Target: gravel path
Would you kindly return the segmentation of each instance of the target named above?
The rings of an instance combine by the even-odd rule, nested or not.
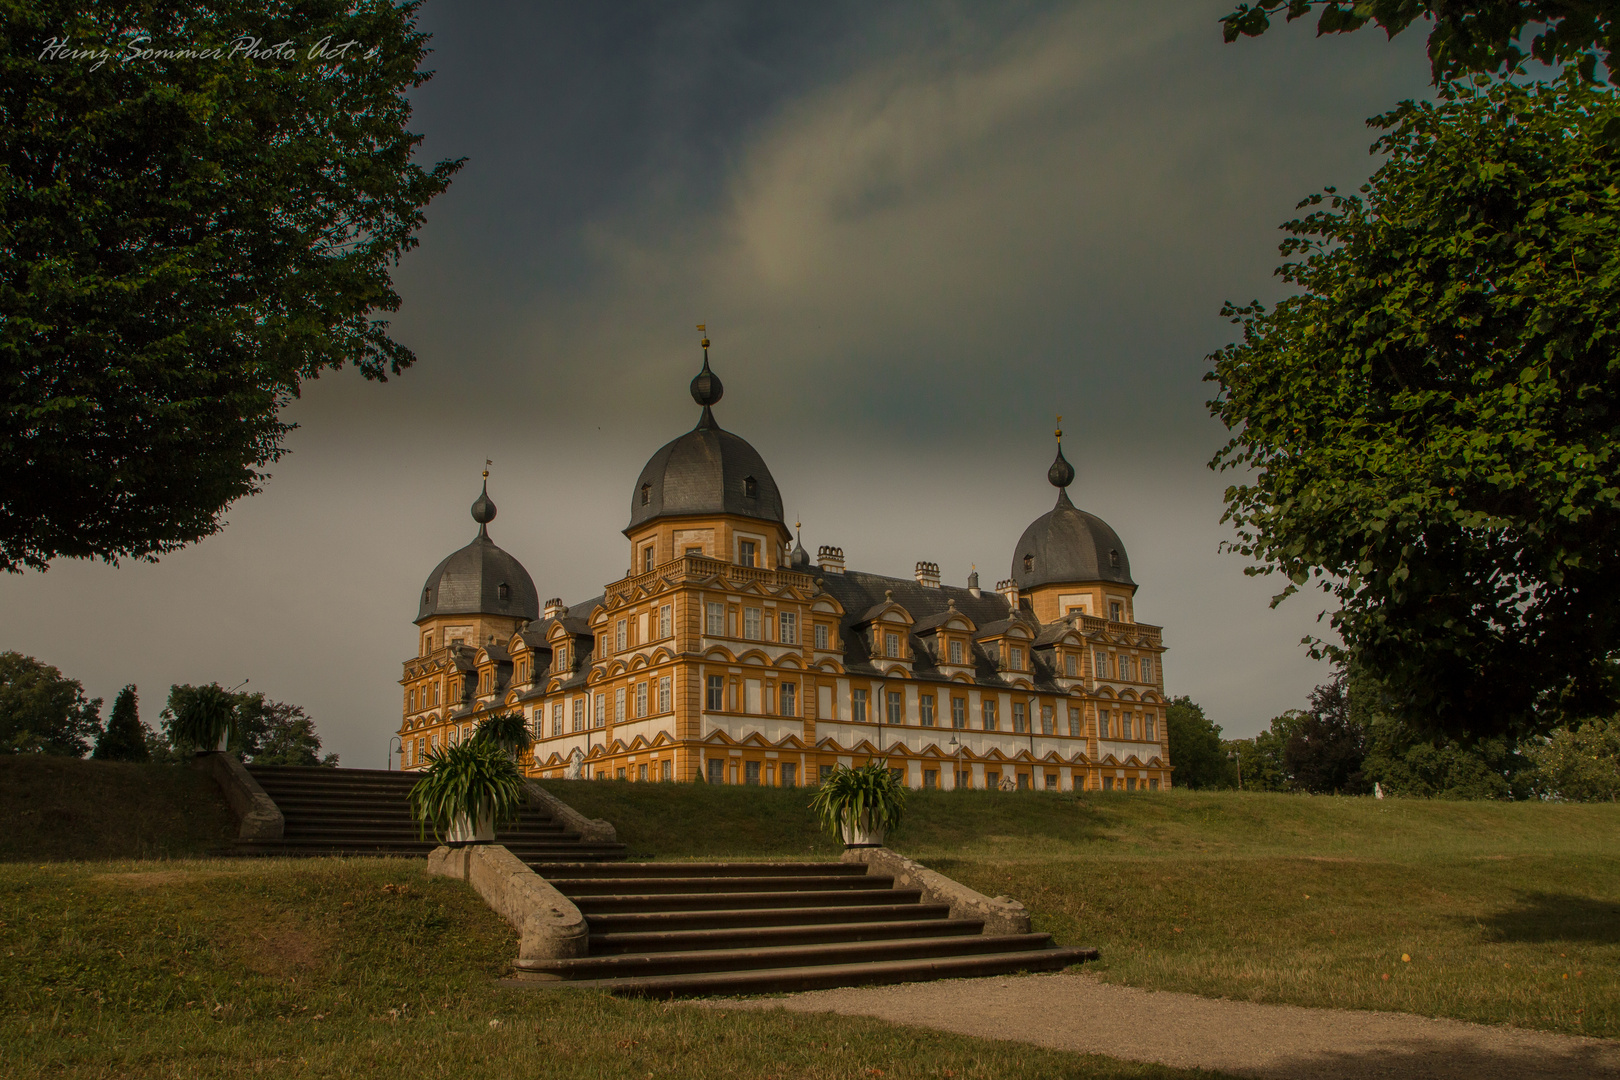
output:
[[[1047,1047],[1276,1080],[1368,1080],[1399,1077],[1403,1080],[1596,1080],[1620,1077],[1620,1041],[1577,1037],[1400,1014],[1257,1004],[1111,986],[1087,975],[1063,973],[817,991],[772,998],[720,1000],[709,1004],[728,1009],[774,1009],[859,1015],[986,1038],[1020,1041]]]

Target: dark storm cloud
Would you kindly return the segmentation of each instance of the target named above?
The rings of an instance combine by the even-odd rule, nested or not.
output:
[[[433,564],[473,535],[467,512],[484,458],[494,457],[495,539],[525,562],[543,596],[588,597],[625,569],[622,529],[632,483],[646,457],[697,418],[684,386],[698,364],[694,323],[708,323],[727,394],[716,413],[763,452],[809,545],[841,543],[854,566],[902,575],[927,558],[958,582],[975,563],[988,582],[1005,575],[1017,535],[1055,496],[1045,481],[1054,413],[1064,413],[1077,500],[1121,532],[1142,586],[1139,617],[1166,625],[1168,690],[1193,695],[1238,734],[1299,703],[1321,673],[1296,646],[1319,608],[1306,598],[1269,612],[1270,587],[1218,552],[1221,479],[1203,466],[1224,435],[1204,414],[1206,356],[1233,332],[1217,315],[1223,299],[1274,298],[1277,225],[1324,183],[1351,189],[1372,170],[1364,118],[1425,89],[1421,41],[1282,33],[1223,47],[1216,20],[1231,4],[434,4],[423,9],[437,75],[414,99],[427,158],[469,158],[396,276],[405,302],[392,325],[421,363],[383,388],[343,374],[311,384],[291,415],[302,424],[266,493],[235,507],[225,533],[157,565],[69,565],[0,582],[0,643],[55,662],[108,699],[124,681],[140,682],[149,720],[170,681],[240,680],[308,707],[348,764],[379,765],[397,717],[399,662],[411,649],[412,600]]]

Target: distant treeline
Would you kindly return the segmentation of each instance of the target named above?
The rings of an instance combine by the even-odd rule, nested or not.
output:
[[[1466,799],[1548,799],[1572,801],[1612,801],[1620,799],[1620,718],[1594,718],[1537,736],[1484,738],[1469,743],[1416,731],[1379,710],[1380,690],[1374,677],[1344,669],[1311,693],[1306,708],[1290,710],[1272,719],[1265,731],[1250,739],[1226,739],[1197,703],[1186,697],[1175,698],[1166,710],[1174,782],[1177,786],[1327,794]]]
[[[87,699],[80,681],[66,677],[59,669],[17,652],[0,653],[0,753],[39,753],[106,760],[166,762],[184,760],[196,749],[175,738],[175,711],[198,689],[188,684],[172,685],[156,730],[140,720],[137,687],[128,684],[118,694],[106,724],[101,721],[102,699]],[[337,754],[320,755],[321,743],[313,721],[300,706],[270,700],[262,693],[227,693],[233,704],[232,734],[228,748],[242,759],[259,764],[337,766]]]

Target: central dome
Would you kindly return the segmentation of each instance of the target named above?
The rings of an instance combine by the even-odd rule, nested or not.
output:
[[[1104,581],[1132,585],[1127,555],[1117,533],[1099,517],[1076,508],[1068,498],[1066,487],[1074,478],[1074,468],[1063,458],[1061,447],[1048,474],[1049,481],[1061,490],[1055,508],[1031,523],[1021,536],[1013,555],[1011,577],[1021,591],[1052,583]]]
[[[682,516],[732,515],[786,525],[780,492],[762,457],[746,440],[719,427],[710,410],[723,393],[719,379],[709,369],[706,355],[702,372],[692,381],[692,396],[704,408],[697,427],[660,448],[645,465],[632,492],[631,517],[626,533],[659,517]]]

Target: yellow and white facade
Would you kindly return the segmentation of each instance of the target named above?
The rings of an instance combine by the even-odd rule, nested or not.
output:
[[[1060,451],[1047,476],[1060,490],[1057,506],[1028,527],[1014,551],[1011,577],[990,590],[943,585],[933,563],[919,562],[911,579],[847,570],[841,549],[824,545],[814,563],[786,524],[777,487],[756,451],[713,420],[723,389],[707,364],[691,387],[703,414],[696,428],[657,451],[631,493],[631,522],[624,532],[632,571],[584,603],[540,602],[526,570],[487,536],[495,511],[486,491],[472,507],[480,536],[438,566],[425,585],[417,618],[418,653],[404,663],[401,766],[423,768],[429,751],[469,737],[480,718],[499,711],[521,712],[535,737],[526,770],[542,777],[808,786],[835,765],[884,758],[914,787],[1086,790],[1157,790],[1170,788],[1161,628],[1135,622],[1128,561],[1113,529],[1070,504],[1066,489],[1075,474]]]

